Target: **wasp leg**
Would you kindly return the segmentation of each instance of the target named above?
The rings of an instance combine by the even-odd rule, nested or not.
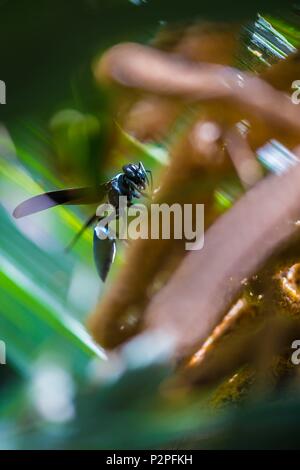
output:
[[[67,247],[65,248],[65,252],[68,253],[81,236],[87,228],[93,224],[97,219],[97,217],[95,214],[89,218],[81,228],[80,230],[71,241]]]
[[[151,196],[143,191],[140,190],[135,184],[136,183],[131,182],[130,183],[133,188],[135,192],[133,195],[133,196],[139,198],[142,194],[142,196],[147,198],[148,199],[152,199]]]

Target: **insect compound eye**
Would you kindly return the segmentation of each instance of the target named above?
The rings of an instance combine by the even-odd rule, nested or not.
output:
[[[133,178],[135,177],[137,168],[136,168],[134,164],[131,164],[123,166],[123,171],[129,178]]]
[[[144,183],[145,182],[145,178],[143,173],[140,171],[139,171],[136,176],[138,182]]]

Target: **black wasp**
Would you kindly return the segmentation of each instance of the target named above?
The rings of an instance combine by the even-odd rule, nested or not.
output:
[[[16,207],[13,213],[15,218],[19,218],[48,209],[55,206],[64,204],[75,205],[99,203],[106,197],[108,202],[113,206],[118,218],[119,197],[124,195],[127,199],[127,207],[133,204],[132,199],[144,196],[149,196],[143,192],[150,184],[148,174],[150,175],[151,185],[152,190],[152,174],[150,170],[146,170],[141,162],[128,164],[122,167],[122,173],[118,174],[109,181],[96,187],[76,188],[51,191],[33,197],[23,202]],[[115,237],[109,236],[103,239],[99,237],[99,228],[97,224],[94,229],[93,246],[94,258],[97,270],[102,281],[105,281],[115,255],[116,247]],[[75,243],[84,231],[84,230],[101,219],[95,213],[86,222],[69,246],[68,249]]]

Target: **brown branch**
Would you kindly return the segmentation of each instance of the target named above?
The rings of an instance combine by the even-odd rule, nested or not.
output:
[[[292,103],[290,97],[276,90],[272,86],[250,73],[246,73],[230,67],[205,63],[197,64],[174,55],[161,52],[152,48],[136,44],[121,44],[110,49],[96,65],[94,71],[97,81],[102,82],[106,80],[112,81],[124,86],[167,96],[177,96],[188,99],[199,100],[226,99],[264,117],[277,126],[300,131],[300,108]]]
[[[296,222],[300,215],[300,165],[298,165],[283,176],[269,176],[248,192],[224,215],[216,221],[206,234],[204,248],[199,251],[194,251],[188,254],[166,286],[153,299],[145,313],[147,328],[161,330],[175,337],[177,353],[180,356],[188,354],[204,342],[241,290],[241,283],[243,279],[253,275],[270,256],[299,231]]]

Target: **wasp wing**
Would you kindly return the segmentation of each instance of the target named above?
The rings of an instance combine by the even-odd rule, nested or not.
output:
[[[104,197],[108,188],[108,183],[104,183],[96,188],[87,187],[85,188],[77,188],[58,190],[48,192],[35,196],[24,201],[17,206],[13,212],[14,218],[19,218],[45,210],[58,205],[69,204],[79,205],[82,204],[90,204],[100,202]]]

